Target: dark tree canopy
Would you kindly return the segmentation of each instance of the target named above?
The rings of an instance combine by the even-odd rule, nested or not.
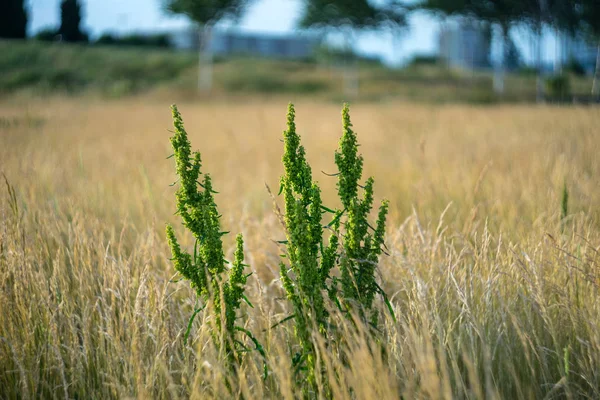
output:
[[[26,38],[27,16],[25,8],[24,0],[0,0],[0,38],[21,39]]]
[[[166,0],[166,7],[168,11],[172,13],[185,15],[194,21],[202,25],[215,23],[227,17],[239,17],[250,0]]]
[[[418,8],[429,11],[446,15],[464,15],[473,13],[477,0],[424,0],[419,4]]]
[[[81,31],[80,25],[81,23],[81,5],[78,0],[63,0],[61,3],[61,24],[58,32],[61,36],[63,41],[70,42],[74,42],[87,41],[87,35]]]
[[[525,23],[538,29],[545,25],[551,26],[571,32],[576,30],[581,19],[577,10],[581,8],[575,3],[596,3],[595,9],[600,8],[600,0],[479,0],[423,0],[418,6],[423,9],[447,15],[457,15],[471,17],[493,23],[497,23],[505,27],[518,23]]]
[[[586,35],[591,37],[596,40],[600,40],[600,0],[576,0],[577,18],[579,27]]]
[[[375,28],[386,24],[395,25],[403,25],[406,23],[404,10],[397,2],[382,6],[376,6],[365,0],[307,0],[305,10],[299,25],[303,27],[334,27],[349,26],[360,29],[365,28]]]

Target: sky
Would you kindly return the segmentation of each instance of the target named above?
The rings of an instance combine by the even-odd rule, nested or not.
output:
[[[162,10],[162,0],[81,0],[84,6],[83,27],[95,37],[104,32],[123,33],[134,31],[160,31],[188,26],[189,22],[185,17],[168,15]],[[408,28],[393,36],[390,32],[366,32],[358,35],[356,47],[360,53],[380,56],[388,64],[402,64],[417,54],[437,54],[437,37],[439,29],[439,21],[433,17],[422,13],[410,16]],[[250,32],[273,33],[293,33],[301,13],[302,0],[255,0],[236,27],[241,30]],[[60,24],[59,0],[29,0],[30,21],[29,32],[34,33],[46,27],[56,27]],[[514,37],[526,60],[531,58],[526,36],[517,32]],[[551,37],[544,42],[546,57],[552,59],[555,46]]]

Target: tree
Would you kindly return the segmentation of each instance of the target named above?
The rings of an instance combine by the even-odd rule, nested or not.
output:
[[[171,13],[185,15],[199,25],[200,51],[199,70],[198,89],[204,92],[210,92],[212,85],[212,69],[213,57],[210,43],[212,30],[213,26],[218,22],[226,18],[236,18],[240,17],[250,0],[166,0],[166,10]]]
[[[22,39],[26,38],[27,17],[27,13],[25,9],[25,0],[2,0],[0,3],[0,38],[17,39]]]
[[[600,26],[600,0],[577,0],[574,7],[577,13],[577,20],[579,24],[579,27],[585,36],[598,43],[597,47],[596,64],[594,72],[594,77],[592,87],[592,97],[600,98]]]
[[[306,0],[306,6],[300,22],[300,27],[324,29],[331,28],[344,30],[348,54],[354,54],[351,50],[353,39],[353,33],[357,30],[404,26],[406,25],[406,13],[400,2],[394,1],[381,5],[376,6],[365,0]],[[354,57],[354,68],[347,68],[344,75],[344,90],[347,96],[356,96],[358,91],[358,73],[356,63],[356,57]]]
[[[512,0],[515,4],[513,6],[515,15],[523,22],[529,26],[537,35],[536,54],[536,62],[538,71],[537,88],[537,95],[538,101],[543,99],[544,95],[544,86],[542,80],[542,68],[543,48],[542,43],[543,35],[543,31],[545,27],[553,28],[558,38],[562,32],[566,32],[574,36],[579,28],[580,22],[582,16],[578,14],[579,4],[584,0],[524,0],[520,1]],[[597,8],[600,4],[597,0],[593,0],[589,3],[595,3]]]
[[[61,3],[61,24],[58,32],[61,36],[62,40],[68,42],[80,42],[88,40],[88,36],[80,30],[81,18],[81,5],[78,0],[63,0]]]
[[[499,66],[495,71],[494,82],[494,87],[497,93],[504,93],[504,79],[507,59],[511,50],[510,30],[515,23],[519,21],[519,11],[518,4],[519,0],[425,0],[418,6],[422,9],[431,11],[448,16],[459,16],[478,20],[497,25],[500,29],[503,48],[503,52]]]

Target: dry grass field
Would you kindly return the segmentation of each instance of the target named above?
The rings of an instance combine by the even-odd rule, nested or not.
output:
[[[243,232],[246,244],[246,260],[255,274],[249,278],[249,297],[256,308],[246,308],[248,324],[268,353],[269,377],[263,380],[261,356],[251,353],[227,388],[202,313],[194,322],[188,344],[182,339],[196,304],[194,291],[175,274],[164,232],[166,222],[173,224],[186,247],[194,246],[175,215],[175,172],[169,140],[172,123],[168,103],[149,97],[107,102],[97,100],[52,98],[42,101],[0,102],[0,172],[4,174],[0,196],[0,399],[57,398],[97,399],[114,398],[296,398],[290,349],[294,344],[292,323],[269,328],[288,314],[279,281],[279,249],[275,241],[285,238],[265,184],[278,192],[286,102],[277,100],[179,104],[193,147],[202,153],[204,171],[212,173],[224,230],[233,232],[224,238],[231,258],[235,233]],[[600,108],[509,106],[488,107],[415,105],[394,102],[352,105],[352,117],[365,161],[365,174],[374,176],[376,201],[384,197],[391,201],[386,240],[389,253],[378,266],[383,284],[391,298],[398,321],[385,320],[386,357],[373,350],[369,337],[349,330],[350,353],[343,361],[336,353],[320,352],[320,359],[336,377],[330,389],[335,399],[548,398],[600,398]],[[334,154],[341,132],[340,104],[302,102],[296,103],[298,129],[327,205],[335,208],[335,179],[321,172],[335,173]],[[564,185],[568,191],[567,216],[560,217]]]

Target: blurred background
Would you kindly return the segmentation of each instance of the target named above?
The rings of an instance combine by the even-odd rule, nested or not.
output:
[[[261,94],[267,96],[309,96],[328,100],[357,99],[375,101],[392,98],[429,102],[463,102],[476,103],[545,101],[588,103],[597,101],[600,90],[597,80],[600,44],[600,0],[594,0],[292,0],[3,0],[0,6],[0,96],[88,93],[105,97],[120,97],[144,93],[193,99]]]

